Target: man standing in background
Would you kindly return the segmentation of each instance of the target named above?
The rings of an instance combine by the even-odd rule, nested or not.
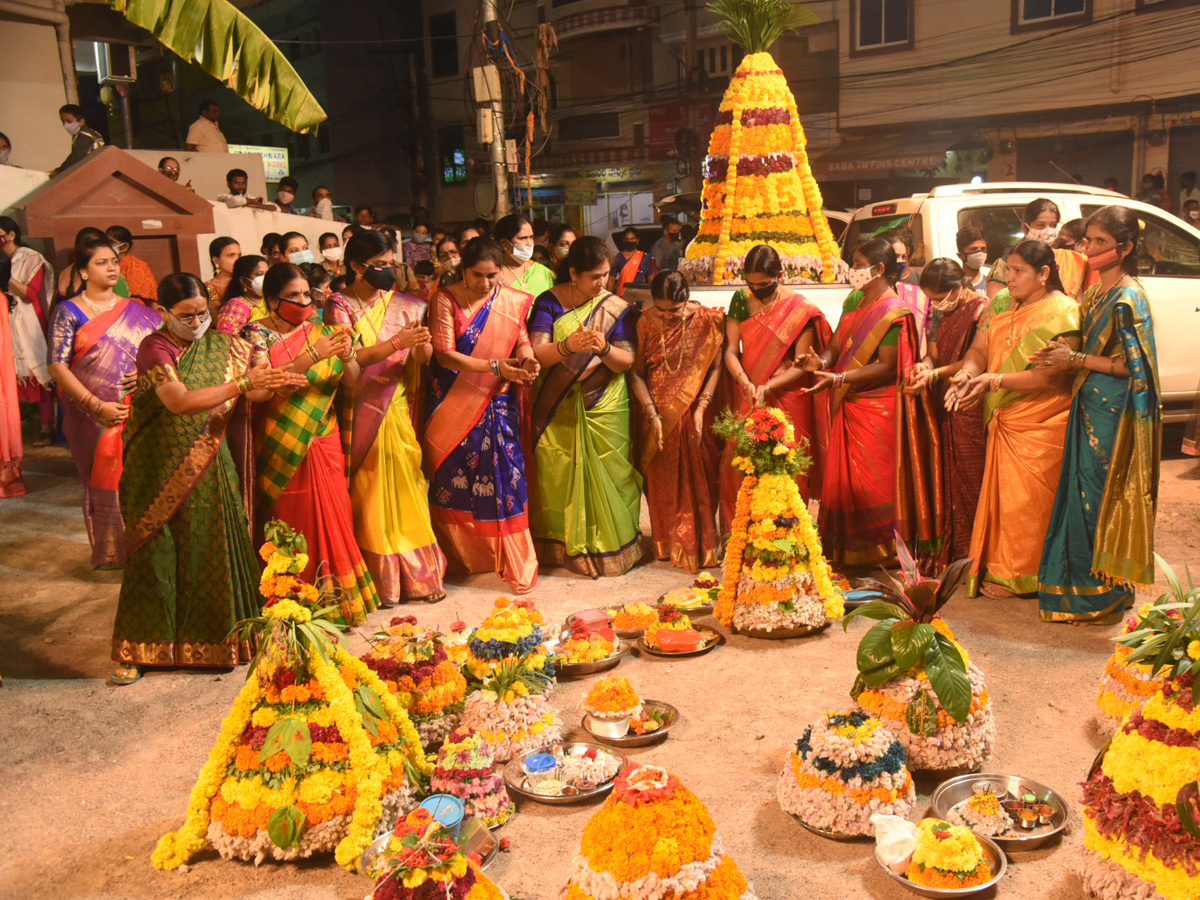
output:
[[[662,218],[663,236],[653,244],[650,252],[655,264],[655,272],[677,269],[679,262],[683,255],[683,249],[681,245],[681,225],[674,216],[667,215]]]
[[[200,107],[200,117],[191,124],[185,142],[186,149],[190,151],[221,153],[228,153],[228,142],[219,127],[220,107],[214,100],[204,100]]]

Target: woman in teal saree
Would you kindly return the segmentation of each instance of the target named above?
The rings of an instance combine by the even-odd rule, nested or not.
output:
[[[536,298],[528,329],[542,372],[535,385],[531,419],[535,469],[531,484],[530,523],[539,562],[593,577],[622,575],[640,560],[644,549],[639,525],[642,480],[633,463],[629,393],[625,373],[633,364],[636,339],[636,316],[626,302],[605,290],[610,267],[607,251],[601,239],[585,236],[573,242],[565,262],[570,278]]]
[[[1082,351],[1074,353],[1055,341],[1032,357],[1036,364],[1076,372],[1062,471],[1041,561],[1039,579],[1041,619],[1108,625],[1121,619],[1136,590],[1154,585],[1154,520],[1158,492],[1162,418],[1153,326],[1147,295],[1134,277],[1141,231],[1135,211],[1112,205],[1093,214],[1087,225],[1089,263],[1101,280],[1087,289],[1082,300]]]

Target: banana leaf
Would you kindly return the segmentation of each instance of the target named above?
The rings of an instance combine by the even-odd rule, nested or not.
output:
[[[211,75],[222,81],[250,104],[275,121],[298,133],[314,133],[327,115],[278,47],[246,16],[227,0],[109,0],[112,7],[133,23],[149,31],[163,44],[185,60],[199,65]]]

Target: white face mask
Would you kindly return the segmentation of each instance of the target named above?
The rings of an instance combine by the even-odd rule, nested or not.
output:
[[[531,259],[533,252],[533,247],[530,245],[514,245],[512,247],[512,256],[519,262],[524,263]]]
[[[428,234],[415,233],[412,237],[412,242],[415,243],[421,244],[430,242],[431,236]]]
[[[64,122],[63,127],[71,136],[75,136],[81,129],[83,123],[79,121],[75,121],[71,122]]]
[[[286,205],[290,205],[295,198],[295,194],[288,191],[280,191],[277,196],[280,202]]]
[[[461,258],[457,256],[449,257],[444,264],[444,268],[448,271],[457,271],[461,263]]]
[[[343,248],[339,246],[335,246],[322,250],[322,255],[324,259],[330,262],[336,262],[341,261],[343,253]]]
[[[851,288],[856,291],[861,291],[872,281],[877,277],[872,271],[872,267],[868,266],[863,268],[850,268],[848,278]]]
[[[1059,229],[1058,225],[1040,228],[1031,228],[1026,235],[1026,239],[1031,240],[1039,240],[1049,244],[1053,244],[1057,237]]]
[[[971,268],[977,270],[981,269],[986,262],[987,253],[985,249],[966,254],[966,264]]]
[[[314,262],[314,257],[310,249],[309,248],[291,253],[288,257],[289,262],[295,265]]]
[[[566,259],[569,252],[569,245],[566,246],[562,245],[556,245],[554,249],[557,257],[560,259]]]
[[[262,295],[265,275],[258,275],[250,280],[250,291],[256,296],[261,297]]]
[[[172,312],[168,310],[165,323],[169,332],[181,341],[192,342],[197,340],[205,334],[211,324],[211,316],[203,313],[203,320],[198,320],[195,325],[190,326],[183,322]]]
[[[1189,210],[1188,215],[1189,219],[1194,220],[1200,220],[1200,210]],[[7,160],[0,157],[0,163],[4,162]],[[4,157],[8,154],[0,154],[0,156]]]
[[[10,158],[10,150],[0,150],[0,165],[8,165]]]
[[[940,301],[935,301],[931,299],[931,306],[939,312],[944,313],[950,312],[957,308],[961,298],[961,289],[956,289]]]

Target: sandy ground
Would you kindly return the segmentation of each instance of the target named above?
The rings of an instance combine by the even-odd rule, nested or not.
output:
[[[152,674],[131,687],[108,688],[110,632],[120,575],[90,571],[73,466],[62,447],[27,456],[28,497],[0,503],[0,572],[5,580],[0,610],[0,752],[5,772],[0,794],[0,898],[272,898],[276,900],[347,900],[364,896],[370,885],[325,859],[300,865],[250,865],[202,854],[186,872],[157,872],[148,861],[157,837],[182,823],[189,791],[245,672]],[[839,626],[809,639],[775,643],[736,637],[705,657],[675,662],[628,658],[617,670],[633,679],[643,696],[670,701],[682,711],[682,721],[661,746],[630,751],[631,757],[666,765],[708,804],[728,850],[765,900],[909,897],[876,867],[869,844],[841,844],[810,835],[783,813],[773,797],[785,756],[806,725],[824,710],[848,705],[857,639],[866,624],[857,624],[847,636]],[[1062,792],[1072,804],[1071,833],[1057,846],[1016,856],[998,893],[1011,898],[1077,898],[1081,885],[1070,869],[1079,841],[1078,786],[1101,743],[1092,702],[1114,630],[1038,624],[1035,603],[959,599],[945,613],[987,676],[999,730],[991,769],[1034,777]],[[592,806],[556,807],[522,804],[519,815],[503,831],[513,844],[490,871],[511,894],[531,900],[557,899]],[[622,578],[595,582],[545,574],[532,597],[551,621],[598,604],[651,599],[688,581],[687,575],[655,563]],[[1165,461],[1158,529],[1160,552],[1180,569],[1200,561],[1200,463],[1176,456]],[[477,623],[505,587],[495,578],[479,576],[452,587],[444,604],[410,608],[423,624],[446,627],[454,618]],[[551,698],[571,732],[580,737],[581,701],[588,679],[558,686]],[[936,785],[917,781],[924,803]],[[385,622],[394,612],[373,613],[371,626]],[[1168,446],[1178,446],[1178,432],[1169,432]]]

